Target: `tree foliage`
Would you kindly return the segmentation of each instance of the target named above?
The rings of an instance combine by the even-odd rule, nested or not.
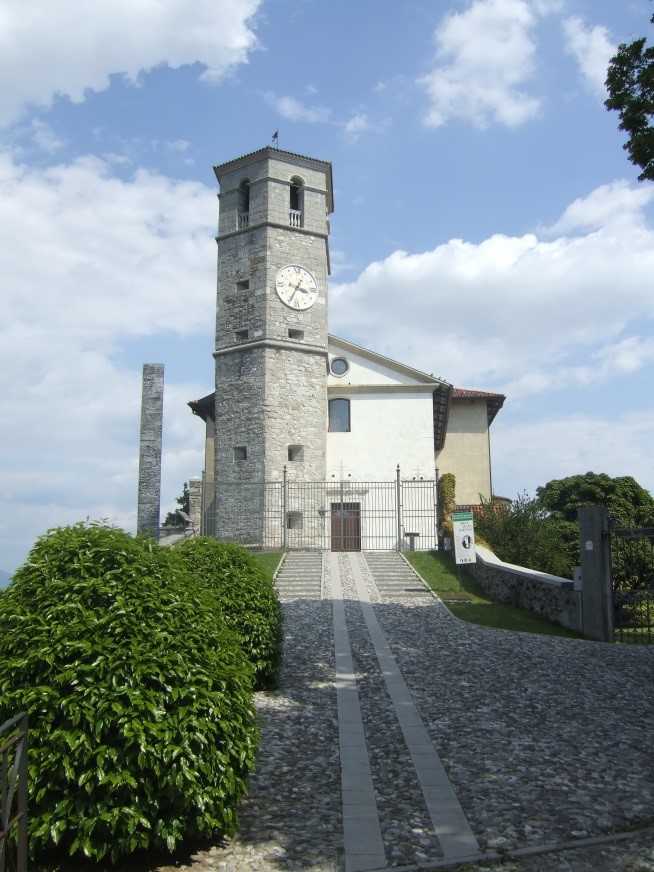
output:
[[[654,498],[630,476],[611,478],[607,474],[588,473],[551,481],[536,489],[536,498],[530,498],[525,494],[519,497],[508,507],[492,501],[484,503],[482,512],[475,517],[475,533],[487,542],[501,560],[567,578],[572,577],[574,567],[579,564],[579,534],[577,510],[584,506],[605,506],[614,526],[654,526]]]
[[[570,476],[559,480],[553,480],[536,490],[537,500],[551,518],[573,522],[577,522],[577,509],[584,506],[604,506],[616,526],[645,526],[654,525],[654,498],[630,476],[612,478],[608,475],[589,472],[583,475]]]
[[[624,146],[629,155],[629,160],[642,170],[638,180],[654,180],[654,46],[646,46],[647,38],[640,38],[628,44],[621,44],[609,65],[606,82],[609,97],[605,102],[606,109],[618,111],[620,119],[619,129],[628,133],[628,139]],[[654,14],[651,20],[654,24]]]
[[[483,502],[483,511],[475,516],[475,535],[487,542],[495,554],[503,561],[565,578],[572,578],[574,566],[578,563],[578,525],[562,519],[550,518],[538,500],[523,494],[507,506],[505,502],[499,503],[493,501]]]
[[[182,494],[176,499],[176,501],[182,511],[189,515],[190,513],[190,494],[188,482],[184,482]],[[182,520],[176,512],[168,512],[162,526],[168,527],[181,525],[180,524]]]
[[[238,634],[246,654],[255,669],[255,684],[258,689],[274,686],[282,663],[283,644],[281,608],[273,582],[266,574],[255,557],[245,548],[237,544],[204,537],[198,537],[181,542],[173,551],[173,555],[195,578],[197,583],[207,585],[216,597],[227,625]]]
[[[172,851],[182,839],[235,831],[237,803],[246,792],[248,771],[253,767],[258,739],[252,702],[252,670],[234,633],[227,628],[209,591],[196,583],[167,550],[158,548],[149,537],[132,537],[119,529],[83,524],[55,529],[39,539],[0,600],[0,724],[22,709],[30,714],[29,788],[30,847],[35,854],[55,847],[71,856],[113,860],[141,849]]]

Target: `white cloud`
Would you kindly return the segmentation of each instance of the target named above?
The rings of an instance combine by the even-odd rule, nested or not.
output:
[[[356,142],[362,134],[370,132],[375,133],[380,133],[384,131],[388,125],[387,122],[379,123],[373,123],[366,114],[356,114],[345,123],[344,130],[346,138],[349,142]]]
[[[577,231],[585,232],[610,227],[625,232],[628,227],[636,228],[642,226],[645,220],[643,209],[654,197],[654,186],[649,184],[633,187],[623,180],[619,180],[612,183],[600,186],[586,197],[578,199],[568,206],[561,217],[547,232],[551,234],[570,233]]]
[[[3,298],[0,338],[0,460],[3,472],[0,490],[7,511],[0,523],[0,567],[12,570],[34,539],[51,525],[106,517],[117,523],[133,525],[135,515],[124,508],[135,505],[141,387],[142,358],[131,364],[121,351],[139,336],[167,336],[167,366],[174,358],[177,338],[192,335],[207,346],[206,372],[199,383],[167,383],[164,429],[164,505],[178,495],[185,477],[202,469],[202,428],[186,407],[186,401],[205,394],[211,381],[211,355],[215,302],[215,191],[196,183],[176,181],[141,171],[130,182],[112,178],[104,162],[92,157],[43,170],[25,167],[5,156],[0,159],[0,229],[4,240],[0,252]]]
[[[211,273],[212,234],[215,224],[215,193],[195,182],[178,182],[141,170],[130,183],[111,177],[106,163],[93,156],[43,170],[15,164],[7,155],[0,155],[0,184],[4,192],[0,204],[0,220],[4,243],[0,252],[1,272],[11,283],[3,315],[25,326],[47,323],[59,339],[81,345],[93,341],[106,348],[117,336],[144,335],[163,329],[188,334],[212,316]]]
[[[264,93],[265,101],[282,117],[294,121],[299,121],[309,123],[324,123],[329,121],[331,113],[329,109],[321,106],[307,106],[291,96],[278,96],[271,92]]]
[[[617,370],[608,363],[611,357],[622,366],[640,367],[650,359],[654,300],[650,276],[654,275],[654,232],[644,219],[643,208],[654,192],[654,187],[629,188],[624,182],[598,189],[571,206],[555,227],[568,229],[587,228],[586,233],[543,239],[532,233],[518,238],[496,235],[476,244],[455,239],[419,255],[398,251],[366,268],[355,283],[332,286],[330,311],[333,331],[429,372],[457,380],[457,384],[499,389],[511,388],[512,396],[534,394],[557,387],[557,382],[573,379],[578,384],[610,378]],[[352,334],[351,324],[357,324],[357,335]]]
[[[563,26],[566,43],[566,49],[576,60],[579,66],[582,77],[588,89],[602,99],[606,97],[605,83],[609,61],[615,53],[617,47],[610,41],[607,28],[600,26],[590,27],[581,19],[576,16],[563,20]]]
[[[455,117],[470,121],[476,126],[482,128],[496,122],[513,128],[534,117],[539,112],[540,100],[520,89],[531,76],[534,66],[535,43],[532,34],[537,18],[526,0],[476,0],[463,12],[448,15],[435,33],[438,66],[418,81],[429,94],[430,104],[425,121],[429,126],[442,126]]]
[[[110,74],[122,74],[134,83],[141,74],[162,63],[174,68],[197,62],[205,68],[200,78],[211,83],[218,81],[235,65],[245,62],[257,42],[250,23],[262,0],[168,0],[164,3],[140,3],[129,0],[64,0],[54,3],[42,0],[3,1],[0,7],[0,126],[18,119],[27,106],[34,104],[49,107],[56,95],[66,96],[74,102],[82,102],[87,90],[102,91],[108,87]]]
[[[524,423],[511,423],[499,416],[493,426],[492,437],[495,493],[512,498],[525,491],[533,496],[537,487],[553,480],[590,471],[607,474],[613,477],[631,475],[646,489],[654,494],[654,477],[651,460],[651,440],[654,429],[654,411],[647,410],[625,414],[596,415],[578,414],[550,416]]]
[[[524,398],[547,392],[567,390],[574,388],[586,388],[605,383],[612,379],[626,374],[635,373],[654,362],[654,338],[644,338],[636,336],[630,336],[618,342],[601,347],[597,351],[588,350],[584,363],[571,366],[548,366],[544,359],[538,368],[525,373],[503,385],[502,389],[515,403]]]

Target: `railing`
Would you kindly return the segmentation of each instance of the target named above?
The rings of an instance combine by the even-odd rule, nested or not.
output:
[[[0,872],[5,872],[8,854],[10,850],[9,839],[12,829],[16,828],[16,861],[12,866],[16,872],[27,872],[27,847],[28,843],[27,832],[28,776],[27,761],[28,739],[28,716],[24,711],[0,726],[0,752],[1,760],[0,783]],[[15,792],[17,800],[15,813],[12,818],[12,808]],[[6,734],[10,735],[6,740],[1,739]]]
[[[296,228],[302,228],[302,211],[291,209],[289,212],[289,226]],[[239,212],[237,218],[239,231],[240,230],[249,228],[249,212]]]
[[[437,548],[436,517],[436,480],[401,480],[398,467],[395,479],[380,482],[347,480],[342,481],[302,482],[289,479],[286,469],[282,481],[270,482],[221,481],[210,485],[216,497],[205,502],[202,529],[203,534],[265,549],[280,550],[327,549],[336,550],[403,550],[411,547],[426,551]]]
[[[610,531],[613,598],[615,637],[618,642],[634,644],[654,644],[654,528],[625,528],[611,527]]]

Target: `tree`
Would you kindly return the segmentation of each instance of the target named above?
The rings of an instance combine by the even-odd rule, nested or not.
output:
[[[475,516],[475,531],[478,539],[488,543],[493,551],[501,560],[564,578],[572,578],[573,569],[578,561],[578,526],[563,519],[550,517],[539,501],[522,494],[508,506],[504,503],[483,501],[483,510]]]
[[[605,102],[606,109],[618,111],[620,119],[619,129],[625,131],[629,137],[624,146],[628,153],[630,162],[643,169],[638,181],[654,180],[654,46],[646,46],[646,38],[644,37],[627,44],[621,43],[616,54],[610,61],[606,81],[609,97]],[[654,14],[650,20],[654,25]]]
[[[611,478],[607,474],[588,473],[551,481],[536,489],[536,499],[521,494],[509,507],[493,501],[483,503],[483,510],[475,518],[475,530],[479,538],[487,542],[498,557],[504,561],[571,579],[574,566],[579,562],[579,533],[577,510],[583,506],[604,506],[615,527],[654,526],[654,498],[630,476]]]
[[[182,495],[176,499],[176,501],[182,511],[186,513],[187,515],[190,514],[190,501],[189,486],[187,482],[184,482]],[[167,527],[180,525],[181,519],[177,513],[178,512],[168,512],[167,516],[162,525]]]
[[[647,526],[654,525],[654,498],[630,476],[612,478],[608,475],[589,472],[583,475],[572,476],[559,480],[553,480],[536,490],[537,499],[553,520],[577,521],[577,508],[584,506],[604,506],[616,526]]]

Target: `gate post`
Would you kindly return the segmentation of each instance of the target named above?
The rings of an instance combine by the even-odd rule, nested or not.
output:
[[[582,626],[584,635],[591,639],[608,642],[614,642],[614,622],[608,523],[606,508],[599,506],[578,508],[581,576],[582,580]]]
[[[396,534],[397,540],[396,551],[402,551],[402,528],[401,505],[401,480],[400,465],[397,463],[396,474]]]

